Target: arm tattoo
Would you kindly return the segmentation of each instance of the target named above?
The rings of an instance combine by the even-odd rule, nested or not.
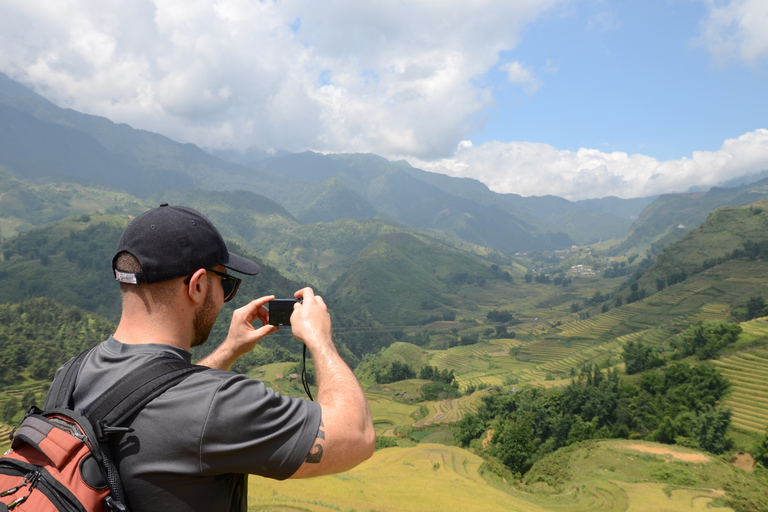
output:
[[[320,463],[323,455],[323,445],[319,443],[314,445],[314,451],[309,452],[306,458],[306,463]],[[323,429],[324,425],[321,418],[320,427],[317,434],[316,439],[320,439],[325,440],[325,433]]]

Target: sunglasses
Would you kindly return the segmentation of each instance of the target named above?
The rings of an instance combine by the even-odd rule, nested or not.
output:
[[[221,281],[224,297],[224,302],[230,301],[236,294],[241,283],[241,279],[226,273],[221,272],[211,269],[206,269],[207,272],[210,272],[221,277]],[[191,276],[184,280],[185,285],[190,283]]]

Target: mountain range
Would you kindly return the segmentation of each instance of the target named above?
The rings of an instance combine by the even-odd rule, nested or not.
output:
[[[341,218],[365,219],[379,218],[413,227],[449,233],[469,242],[508,252],[563,248],[616,237],[628,229],[632,220],[653,198],[626,200],[611,198],[574,203],[554,196],[534,197],[494,193],[479,181],[445,176],[416,169],[405,162],[392,162],[378,156],[354,154],[326,155],[315,153],[290,154],[258,161],[247,166],[224,161],[191,144],[177,143],[161,135],[115,123],[105,118],[60,108],[7,76],[0,74],[0,164],[18,178],[30,180],[48,178],[85,180],[114,187],[144,198],[165,189],[198,188],[213,190],[248,190],[273,199],[303,223],[332,221]]]
[[[680,363],[717,368],[732,381],[732,392],[715,405],[732,409],[734,427],[728,435],[736,459],[754,448],[768,426],[768,328],[764,319],[768,263],[768,177],[763,174],[706,191],[633,199],[606,198],[572,202],[555,196],[533,197],[496,193],[477,180],[435,174],[371,154],[282,154],[245,164],[228,161],[164,136],[56,106],[20,84],[0,74],[0,310],[5,320],[0,323],[0,403],[11,419],[24,413],[11,409],[24,394],[42,394],[54,370],[82,344],[99,342],[119,319],[120,297],[108,266],[119,235],[130,218],[161,202],[192,205],[214,221],[232,251],[259,261],[261,274],[244,280],[237,297],[225,305],[207,344],[195,348],[194,358],[201,358],[225,337],[232,310],[252,298],[268,294],[287,296],[308,283],[321,292],[333,317],[335,341],[365,387],[381,444],[370,474],[332,498],[328,508],[313,500],[312,508],[334,510],[342,503],[358,508],[386,507],[377,496],[355,503],[343,500],[365,495],[375,483],[399,473],[398,482],[410,484],[414,476],[444,483],[441,493],[471,481],[467,495],[487,497],[498,490],[499,511],[509,509],[511,495],[519,510],[691,510],[691,503],[728,505],[734,510],[765,510],[765,469],[751,474],[731,466],[726,456],[712,458],[684,447],[707,448],[691,434],[695,410],[666,417],[660,425],[636,422],[623,433],[596,426],[597,416],[585,413],[565,431],[562,415],[556,418],[569,443],[558,451],[531,454],[531,471],[522,480],[484,449],[486,442],[502,446],[492,430],[477,432],[471,472],[464,466],[470,451],[458,447],[457,435],[492,398],[505,396],[512,409],[523,396],[539,396],[541,407],[575,399],[577,388],[628,389],[635,384],[663,389],[661,378]],[[260,379],[278,392],[302,394],[295,379],[302,346],[285,331],[263,340],[232,369]],[[706,363],[678,351],[682,335],[712,323],[739,323],[741,335]],[[594,393],[587,402],[601,411],[665,409],[642,390],[635,405],[610,404]],[[624,378],[626,357],[630,347],[667,367]],[[292,491],[270,489],[260,503],[307,503],[304,485]],[[432,368],[455,378],[454,389],[423,377]],[[396,362],[420,377],[388,381]],[[335,477],[317,484],[328,490],[353,484]],[[251,500],[264,491],[261,483],[251,488]],[[649,491],[658,496],[658,508],[648,500]],[[3,420],[5,434],[16,421]],[[682,460],[696,454],[695,465]]]

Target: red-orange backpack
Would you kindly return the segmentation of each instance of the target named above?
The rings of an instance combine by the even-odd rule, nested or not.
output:
[[[32,405],[20,424],[11,434],[11,449],[0,458],[0,512],[12,511],[21,512],[127,512],[128,508],[118,473],[110,453],[108,439],[111,434],[130,432],[130,428],[119,425],[160,394],[183,379],[192,372],[205,369],[175,358],[159,358],[149,365],[126,376],[87,410],[76,410],[72,403],[72,396],[78,371],[87,351],[67,362],[54,380],[45,401],[44,411]]]

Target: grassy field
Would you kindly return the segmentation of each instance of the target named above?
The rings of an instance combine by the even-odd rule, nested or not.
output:
[[[252,476],[249,485],[249,512],[340,511],[440,512],[458,510],[472,511],[567,512],[620,512],[733,511],[723,503],[729,498],[727,488],[759,488],[752,477],[727,462],[693,450],[633,441],[586,442],[570,448],[567,452],[541,461],[531,473],[543,480],[556,469],[571,473],[570,481],[558,490],[542,481],[517,486],[486,472],[482,457],[458,448],[432,444],[423,444],[407,448],[390,448],[377,451],[372,458],[351,471],[338,475],[306,480],[278,482]],[[755,504],[762,506],[766,501],[754,496]]]

